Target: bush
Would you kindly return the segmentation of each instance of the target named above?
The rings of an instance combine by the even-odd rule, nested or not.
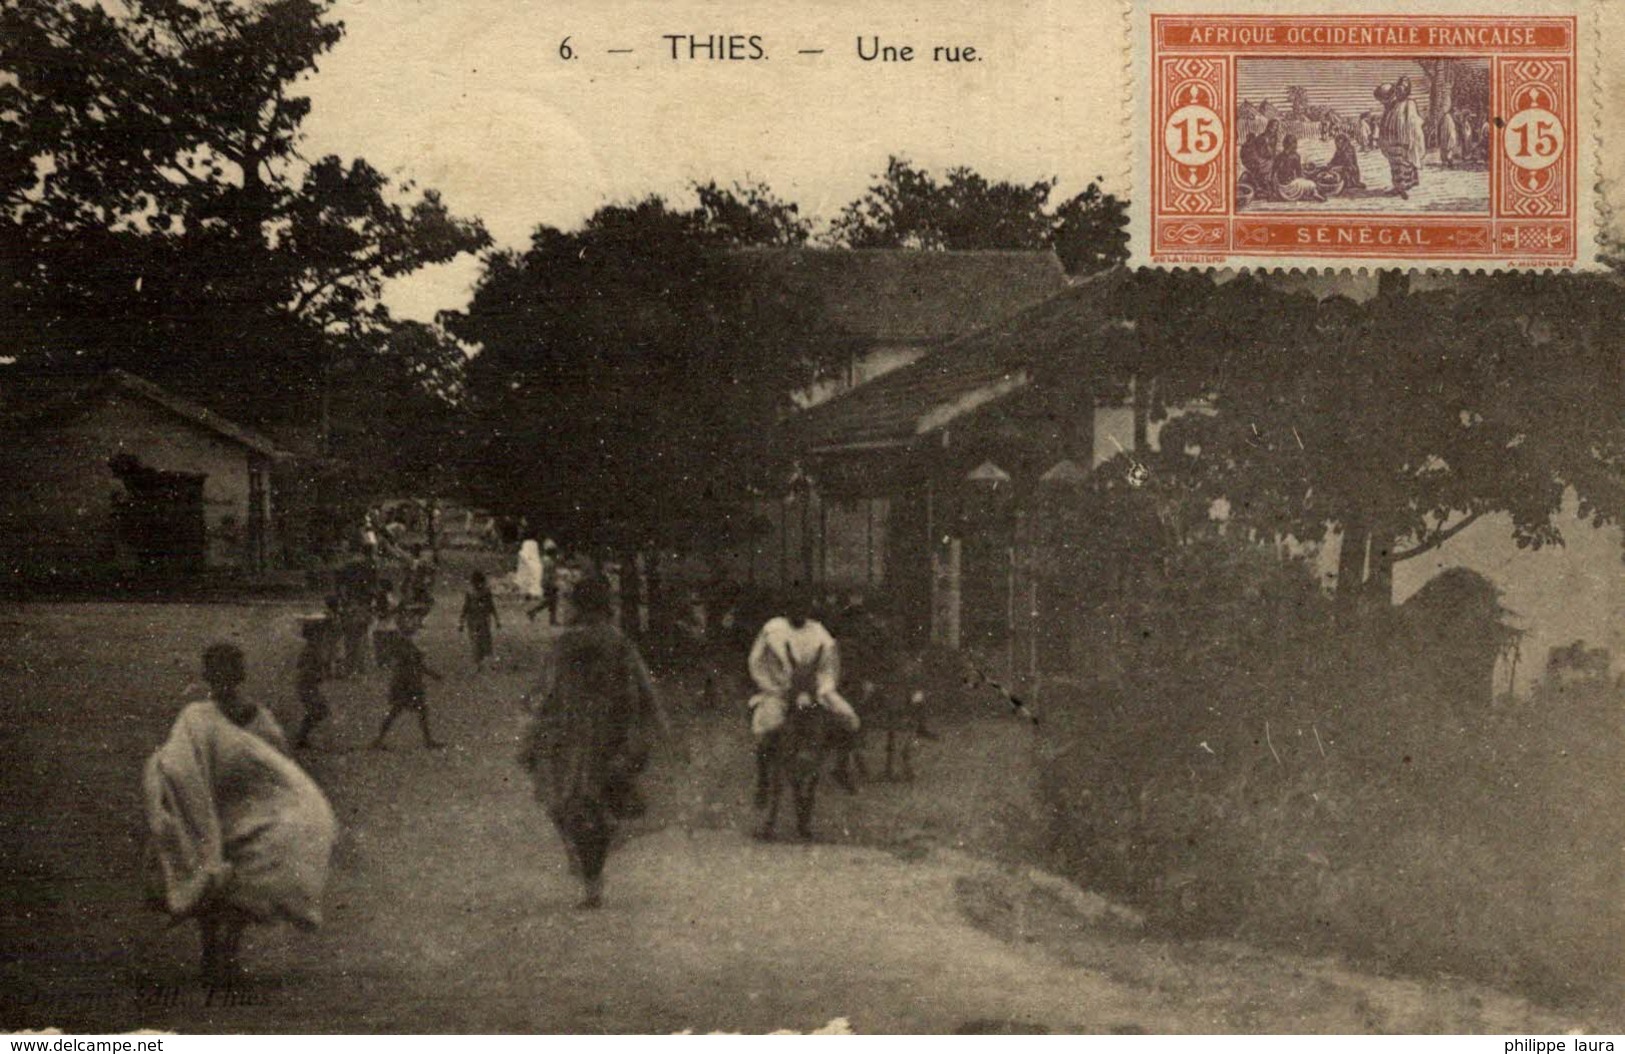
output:
[[[1154,925],[1185,934],[1240,936],[1307,949],[1340,950],[1395,968],[1442,969],[1565,999],[1617,997],[1625,943],[1620,913],[1624,802],[1616,777],[1624,757],[1618,692],[1597,687],[1492,707],[1486,677],[1452,668],[1474,649],[1439,629],[1450,622],[1431,604],[1340,618],[1304,563],[1218,535],[1179,547],[1115,603],[1089,613],[1101,643],[1094,679],[1065,696],[1043,700],[1047,763],[1040,779],[1056,867],[1144,909]],[[1441,589],[1479,590],[1481,583],[1459,581]],[[1473,631],[1494,637],[1494,619]]]

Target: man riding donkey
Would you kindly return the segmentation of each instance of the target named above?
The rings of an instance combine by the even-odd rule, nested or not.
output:
[[[749,672],[759,691],[749,699],[756,760],[756,806],[768,805],[774,740],[784,726],[792,708],[801,701],[794,698],[798,672],[812,668],[813,680],[807,703],[824,708],[840,720],[848,743],[836,744],[838,752],[845,755],[861,724],[857,713],[839,691],[840,659],[836,641],[823,624],[813,618],[811,595],[797,589],[792,594],[784,616],[773,617],[764,625],[753,644],[748,661]]]

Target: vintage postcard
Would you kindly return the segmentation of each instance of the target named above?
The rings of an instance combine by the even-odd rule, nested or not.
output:
[[[1423,6],[1374,2],[1362,10],[1345,5],[1149,3],[1135,4],[1131,30],[1137,75],[1133,117],[1136,182],[1132,258],[1150,265],[1449,267],[1585,270],[1596,267],[1597,87],[1590,51],[1589,5]]]
[[[1394,0],[1005,0],[0,0],[0,1030],[71,1030],[10,1043],[8,1054],[182,1054],[333,1033],[406,1054],[456,1032],[520,1054],[557,1049],[531,1033],[1087,1034],[1107,1054],[1152,1034],[1349,1034],[1489,1054],[1612,1054],[1625,1018],[1625,290],[1601,201],[1625,154],[1595,157],[1625,113],[1625,0],[1595,20],[1578,4]],[[180,1034],[99,1045],[83,1037],[142,1028]]]

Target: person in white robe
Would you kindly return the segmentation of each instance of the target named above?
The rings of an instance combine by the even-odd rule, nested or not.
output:
[[[1402,198],[1408,198],[1409,191],[1419,185],[1421,168],[1425,151],[1425,132],[1417,105],[1411,97],[1412,87],[1409,77],[1401,77],[1396,83],[1380,85],[1373,94],[1385,106],[1379,128],[1379,144],[1390,165],[1392,177],[1392,192]]]
[[[773,617],[761,629],[748,656],[748,671],[758,690],[749,700],[752,732],[756,743],[757,780],[756,799],[764,803],[768,786],[768,741],[785,723],[791,706],[802,701],[788,699],[794,666],[816,662],[817,690],[813,703],[833,713],[853,735],[860,727],[859,715],[839,692],[840,664],[838,644],[823,624],[811,617],[810,605],[805,598],[797,597],[788,616]]]
[[[522,542],[513,579],[522,596],[528,600],[540,600],[543,595],[544,569],[540,548],[535,538],[527,538]]]

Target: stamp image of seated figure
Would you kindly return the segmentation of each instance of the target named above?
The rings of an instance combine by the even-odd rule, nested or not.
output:
[[[1324,13],[1302,0],[1138,0],[1130,15],[1136,79],[1133,114],[1135,185],[1130,227],[1132,263],[1151,266],[1596,268],[1594,123],[1586,0],[1541,7],[1537,15],[1503,0],[1451,1],[1439,9],[1371,2],[1366,13],[1341,2]]]
[[[1237,211],[1288,211],[1312,204],[1326,211],[1489,214],[1489,64],[1481,57],[1383,60],[1263,59],[1237,61],[1236,129],[1240,137],[1235,202]],[[1427,83],[1427,93],[1418,99],[1418,82]]]

